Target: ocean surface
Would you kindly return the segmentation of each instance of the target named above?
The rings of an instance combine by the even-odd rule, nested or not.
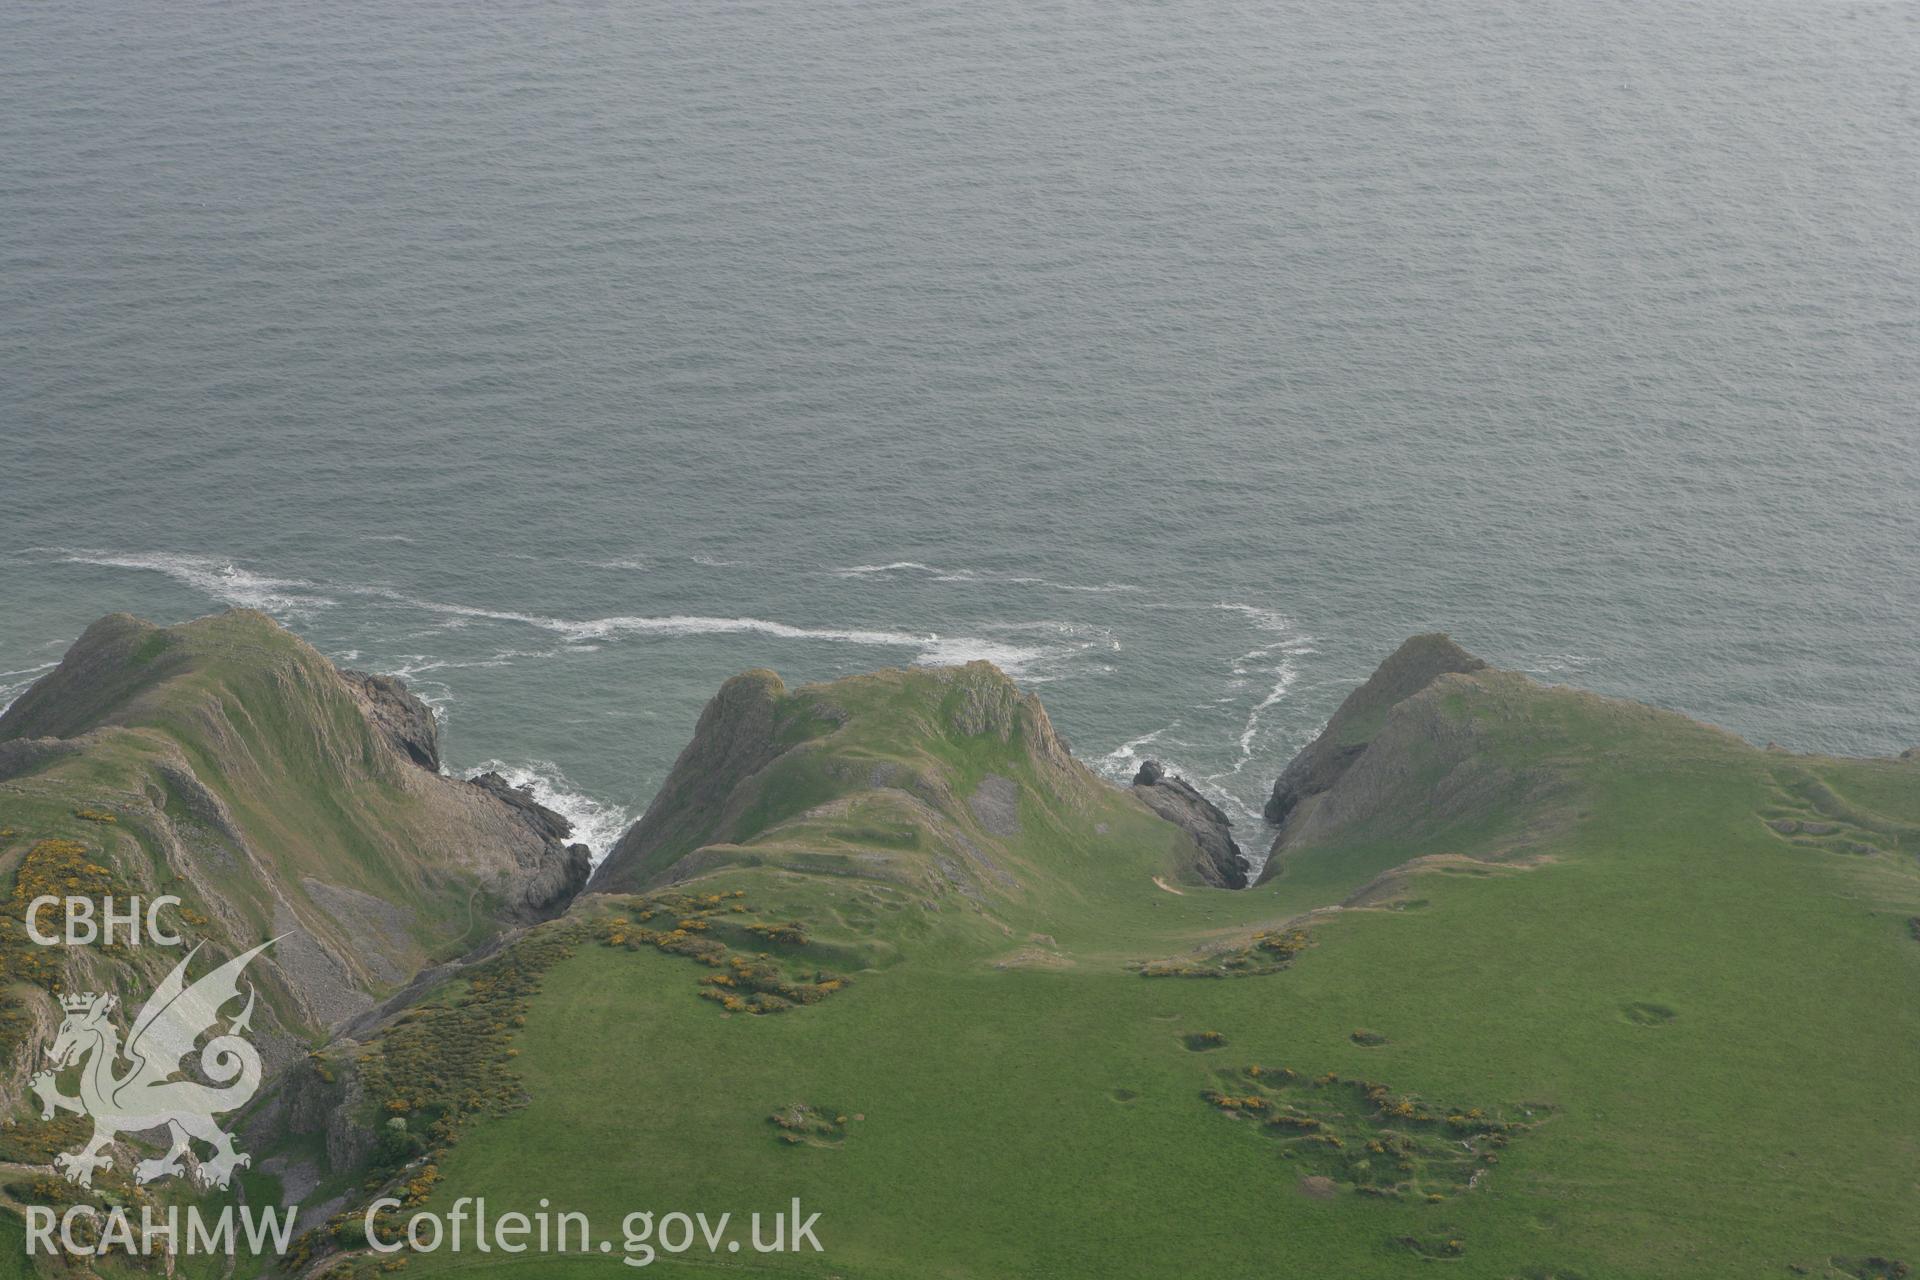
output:
[[[805,682],[883,666],[990,658],[1040,693],[1081,757],[1118,777],[1155,754],[1216,795],[1258,844],[1258,805],[1285,760],[1401,637],[1443,628],[1494,663],[1668,706],[1792,748],[1886,754],[1920,739],[1920,6],[1790,0],[1692,3],[763,3],[60,3],[0,5],[0,705],[47,669],[88,621],[116,609],[170,622],[236,604],[268,610],[340,662],[402,675],[441,712],[454,768],[497,763],[574,816],[600,850],[645,806],[719,681],[753,665]]]

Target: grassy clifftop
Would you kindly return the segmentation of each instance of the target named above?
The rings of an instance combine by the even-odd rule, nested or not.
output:
[[[1897,1120],[1920,1075],[1920,760],[1835,760],[1760,750],[1680,716],[1526,680],[1451,657],[1350,716],[1338,736],[1361,747],[1298,811],[1275,876],[1243,893],[1172,880],[1173,829],[1055,753],[1034,708],[987,671],[887,673],[796,692],[757,672],[722,693],[675,777],[698,784],[648,815],[591,895],[537,934],[552,946],[509,1021],[511,1101],[424,1126],[438,1177],[418,1202],[441,1209],[461,1194],[524,1209],[536,1194],[612,1219],[637,1203],[740,1211],[800,1198],[823,1213],[824,1257],[758,1261],[772,1271],[852,1277],[1270,1275],[1545,1277],[1874,1276],[1920,1259],[1913,1130]],[[377,1074],[424,1051],[425,1037],[392,1027],[364,1050]],[[1005,806],[974,807],[989,776],[1014,784],[1018,835],[1005,836]],[[594,1274],[599,1257],[542,1260],[542,1275]],[[475,1264],[442,1255],[413,1262],[426,1274]],[[467,997],[453,987],[430,1002],[453,1017]],[[789,994],[765,1017],[757,998],[783,981]]]
[[[495,1215],[549,1201],[610,1225],[635,1208],[744,1213],[802,1201],[820,1213],[825,1255],[751,1259],[768,1272],[840,1277],[1218,1275],[1556,1277],[1886,1276],[1920,1260],[1915,1131],[1902,1121],[1920,1074],[1920,760],[1842,760],[1759,749],[1685,717],[1495,671],[1431,636],[1391,659],[1298,767],[1271,874],[1244,892],[1204,884],[1188,833],[1073,761],[1038,703],[989,666],[888,672],[795,689],[752,671],[722,688],[652,808],[574,904],[288,1072],[254,1147],[320,1196],[393,1189],[412,1209],[483,1195]],[[287,909],[319,947],[347,951],[372,902],[395,904],[394,969],[472,941],[459,906],[508,900],[483,834],[511,803],[420,766],[434,746],[402,694],[342,675],[260,618],[233,615],[163,632],[115,621],[61,673],[0,723],[1,845],[17,878],[43,839],[75,839],[106,875],[149,887],[187,885],[212,937],[239,942]],[[604,1274],[601,1254],[582,1257],[417,1256],[414,1273]],[[376,1272],[348,1224],[308,1239],[307,1251],[345,1250],[340,1274]],[[73,957],[61,981],[115,980],[116,957]],[[652,1270],[703,1275],[712,1267],[662,1256]]]
[[[1175,876],[1194,859],[1191,838],[1072,758],[1039,703],[988,663],[960,667],[891,670],[790,691],[774,672],[752,671],[728,681],[704,711],[689,744],[644,816],[617,844],[591,886],[598,893],[647,889],[733,866],[763,866],[898,885],[933,900],[955,899],[995,911],[1085,889],[1103,876]],[[1110,838],[1116,825],[1141,834],[1133,845]]]

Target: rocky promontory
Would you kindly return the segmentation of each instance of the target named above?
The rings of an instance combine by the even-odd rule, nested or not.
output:
[[[1132,780],[1132,792],[1159,815],[1190,833],[1200,856],[1191,869],[1202,882],[1225,888],[1238,889],[1247,887],[1247,871],[1241,850],[1232,838],[1229,817],[1182,778],[1171,774],[1158,761],[1146,760]]]
[[[564,911],[586,882],[589,855],[564,818],[498,778],[473,783],[441,773],[437,728],[431,710],[394,678],[344,670],[262,613],[234,610],[166,628],[120,613],[89,626],[60,662],[0,716],[0,854],[30,881],[94,874],[120,894],[177,896],[196,936],[235,953],[266,934],[277,940],[258,965],[274,1011],[261,1010],[270,1069],[302,1041],[389,995],[431,959],[482,942],[505,927],[542,921]],[[61,953],[60,987],[152,982],[117,969],[157,962],[158,956],[97,954],[75,947]]]
[[[1331,788],[1367,748],[1395,705],[1426,687],[1443,673],[1472,673],[1488,666],[1442,633],[1431,633],[1408,638],[1369,678],[1343,701],[1323,731],[1290,762],[1278,779],[1263,812],[1267,823],[1284,827],[1302,802]]]

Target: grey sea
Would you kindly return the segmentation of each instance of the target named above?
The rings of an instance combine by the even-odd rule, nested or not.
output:
[[[441,711],[454,767],[499,763],[605,843],[646,803],[718,682],[754,665],[803,681],[883,666],[990,658],[1040,693],[1082,757],[1117,777],[1155,754],[1215,794],[1255,840],[1259,800],[1286,759],[1399,638],[1441,628],[1495,663],[1685,710],[1760,741],[1846,753],[1891,753],[1920,737],[1920,6],[1790,0],[1144,4],[1065,2],[504,4],[15,1],[0,6],[0,705],[45,671],[89,620],[118,609],[170,622],[234,604],[267,610],[342,663],[401,674]]]

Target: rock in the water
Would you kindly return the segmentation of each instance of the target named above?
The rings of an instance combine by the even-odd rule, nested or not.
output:
[[[1134,793],[1162,817],[1188,831],[1201,854],[1193,869],[1205,883],[1235,889],[1247,887],[1247,873],[1241,852],[1231,835],[1230,821],[1225,814],[1180,777],[1170,775],[1158,761],[1145,760],[1133,781]]]
[[[550,839],[563,840],[572,833],[572,823],[561,814],[538,803],[530,786],[515,786],[497,771],[486,771],[468,780],[473,784],[488,792],[518,811],[521,817],[540,834]]]

